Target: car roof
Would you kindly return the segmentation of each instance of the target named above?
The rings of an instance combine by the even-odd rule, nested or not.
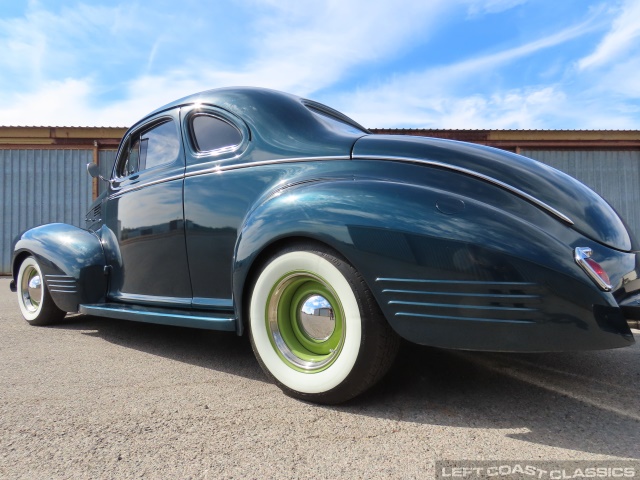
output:
[[[345,115],[325,105],[290,94],[270,89],[254,87],[227,87],[200,92],[178,99],[155,110],[131,127],[130,132],[151,117],[174,108],[193,105],[212,106],[227,112],[240,119],[246,124],[257,148],[268,152],[271,157],[342,155],[350,154],[351,148],[357,139],[369,133],[366,129]],[[346,128],[339,128],[341,123]]]

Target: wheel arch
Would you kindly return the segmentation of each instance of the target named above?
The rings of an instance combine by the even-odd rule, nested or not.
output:
[[[79,303],[95,303],[103,299],[106,292],[107,278],[104,273],[105,260],[104,253],[100,240],[95,234],[71,225],[57,223],[36,227],[25,232],[18,238],[13,249],[12,270],[13,280],[15,284],[20,266],[28,256],[32,256],[36,259],[45,277],[44,281],[49,288],[53,301],[58,308],[66,312],[77,312]]]

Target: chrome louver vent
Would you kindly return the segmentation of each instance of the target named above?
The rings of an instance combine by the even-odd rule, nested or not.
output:
[[[99,221],[101,221],[101,204],[98,204],[98,205],[88,212],[85,218],[86,223],[91,223]]]
[[[73,277],[64,275],[45,275],[45,280],[50,292],[65,293],[77,293],[77,282]]]
[[[388,278],[378,278],[387,304],[396,316],[413,317],[434,321],[471,321],[507,323],[535,323],[542,320],[540,309],[542,298],[542,287],[536,283],[524,282],[461,281],[451,280],[435,280]]]

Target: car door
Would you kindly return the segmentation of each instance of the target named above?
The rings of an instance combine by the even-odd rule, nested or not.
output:
[[[211,106],[198,105],[181,109],[181,114],[187,166],[185,172],[185,227],[187,248],[193,292],[193,307],[216,310],[231,310],[233,306],[232,297],[232,264],[239,228],[253,198],[252,191],[256,185],[245,177],[241,178],[230,174],[231,171],[247,171],[243,167],[245,155],[251,150],[249,129],[239,118],[224,110]]]
[[[117,244],[117,255],[111,255],[111,278],[109,293],[111,299],[133,303],[165,305],[189,305],[192,298],[186,253],[183,208],[184,158],[180,132],[179,108],[155,116],[131,132],[125,140],[117,158],[110,183],[108,199],[105,203],[105,224],[111,232],[112,243]]]

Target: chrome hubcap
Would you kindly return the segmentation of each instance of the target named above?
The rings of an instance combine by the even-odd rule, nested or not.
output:
[[[42,281],[39,273],[34,267],[28,267],[23,276],[21,287],[23,302],[24,305],[28,311],[35,312],[39,307],[42,301]]]
[[[313,340],[321,342],[329,339],[335,330],[335,315],[332,307],[329,301],[321,295],[311,295],[303,303],[298,314],[300,321],[299,325],[301,329],[307,336]]]
[[[306,373],[315,373],[328,368],[339,356],[344,343],[345,333],[344,313],[338,296],[324,280],[310,272],[300,271],[289,273],[279,280],[271,291],[266,307],[266,325],[272,345],[284,362],[294,369]]]

